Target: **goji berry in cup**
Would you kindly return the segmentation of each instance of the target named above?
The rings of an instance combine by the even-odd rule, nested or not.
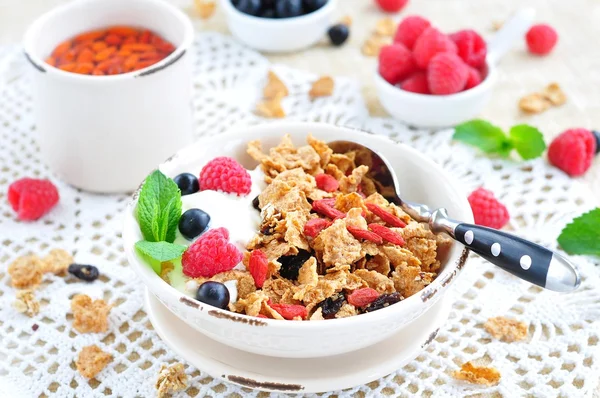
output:
[[[60,42],[45,60],[47,64],[67,72],[97,76],[112,75],[126,73],[146,68],[160,61],[168,56],[175,50],[175,46],[150,30],[126,26],[114,26],[81,33],[71,39]]]

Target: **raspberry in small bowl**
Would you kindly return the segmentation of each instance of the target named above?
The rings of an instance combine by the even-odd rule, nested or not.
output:
[[[228,28],[234,37],[248,46],[259,51],[273,53],[282,53],[302,50],[313,45],[325,36],[333,21],[333,16],[338,0],[220,0],[226,15]]]
[[[488,43],[476,32],[470,29],[465,29],[448,35],[431,25],[430,21],[420,16],[409,16],[400,22],[394,38],[394,43],[383,48],[379,54],[378,67],[375,77],[375,83],[380,102],[390,115],[412,126],[431,128],[449,127],[473,118],[480,113],[490,99],[497,77],[496,64],[518,38],[522,37],[531,23],[534,13],[530,8],[517,12]]]

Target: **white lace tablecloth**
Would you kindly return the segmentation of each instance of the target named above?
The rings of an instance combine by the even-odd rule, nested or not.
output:
[[[120,242],[121,214],[128,197],[124,195],[94,195],[74,189],[57,179],[39,160],[32,115],[30,85],[23,56],[17,47],[1,48],[0,54],[0,396],[21,397],[155,396],[154,384],[160,364],[180,361],[153,331],[143,307],[143,288],[128,265]],[[591,258],[574,257],[584,279],[580,290],[567,296],[545,291],[519,280],[474,256],[456,284],[457,300],[448,321],[428,349],[402,369],[379,380],[353,389],[322,394],[326,396],[423,396],[440,397],[476,394],[509,396],[570,397],[590,396],[597,386],[600,369],[600,270]],[[265,58],[218,34],[200,34],[195,43],[195,83],[196,138],[222,133],[231,127],[266,122],[251,113],[268,69],[273,67],[292,91],[284,103],[289,120],[309,120],[346,125],[385,135],[419,149],[452,172],[464,185],[465,193],[481,185],[495,191],[512,215],[509,227],[521,235],[553,248],[561,228],[574,216],[592,207],[590,192],[541,159],[521,163],[485,157],[465,146],[450,143],[451,131],[432,132],[412,129],[388,118],[369,118],[356,81],[337,78],[334,96],[310,102],[306,94],[316,76],[279,65],[270,65]],[[90,286],[65,278],[46,276],[37,296],[42,302],[41,313],[31,319],[15,311],[10,305],[16,296],[5,269],[15,257],[31,252],[41,254],[57,247],[73,250],[77,262],[97,264],[103,276]],[[37,223],[18,222],[6,199],[7,187],[13,180],[29,176],[52,179],[62,193],[59,206]],[[102,334],[77,334],[72,329],[68,298],[79,291],[118,304],[111,312],[109,332]],[[258,392],[240,388],[213,378],[188,365],[189,388],[178,396],[259,396]],[[458,383],[449,376],[459,363],[477,359],[491,362],[503,375],[498,386],[487,388]],[[510,315],[530,324],[527,342],[508,344],[492,340],[481,325],[491,316]],[[81,347],[96,343],[115,357],[112,363],[94,379],[88,381],[75,371],[74,360]]]

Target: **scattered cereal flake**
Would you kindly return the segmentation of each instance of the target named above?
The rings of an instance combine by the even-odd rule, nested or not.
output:
[[[343,25],[345,25],[349,27],[352,25],[352,20],[351,16],[347,15],[346,15],[340,19],[339,23]]]
[[[371,271],[366,269],[359,269],[354,272],[355,276],[359,277],[367,283],[369,287],[376,290],[381,294],[388,293],[392,293],[396,291],[394,287],[393,281],[386,276],[379,273],[375,271]]]
[[[329,76],[322,76],[312,84],[309,93],[310,98],[314,99],[318,97],[322,97],[331,96],[334,90],[335,83],[333,79]]]
[[[77,369],[81,375],[87,378],[93,378],[106,367],[106,365],[112,361],[112,355],[103,351],[96,345],[91,345],[83,348],[79,354],[76,364]]]
[[[261,101],[257,104],[256,111],[258,115],[267,118],[285,118],[286,114],[281,104],[281,97],[277,97],[272,99],[266,99]]]
[[[161,268],[160,277],[166,282],[170,284],[170,276],[169,278],[170,272],[174,270],[174,266],[172,262],[165,262],[161,264]]]
[[[533,93],[525,96],[520,99],[519,104],[520,109],[528,113],[540,113],[546,110],[551,106],[551,102],[547,99],[541,94],[537,93]]]
[[[374,35],[368,38],[363,45],[362,50],[363,55],[367,56],[374,57],[378,56],[380,51],[382,47],[386,45],[391,44],[391,39],[387,37],[383,37]]]
[[[520,321],[499,316],[497,317],[489,318],[484,324],[484,329],[495,338],[505,342],[513,342],[522,340],[526,338],[528,333],[528,329],[526,324]]]
[[[268,177],[274,177],[278,174],[284,171],[300,167],[308,173],[312,175],[322,172],[320,165],[321,158],[314,148],[309,145],[302,146],[298,148],[294,147],[290,136],[286,134],[279,145],[269,150],[269,155],[261,160],[261,167],[266,176],[265,181],[268,182]]]
[[[13,303],[13,307],[20,313],[24,313],[31,318],[39,313],[40,306],[38,300],[36,299],[32,290],[19,290],[16,294],[16,299]]]
[[[408,297],[418,292],[431,283],[435,277],[434,273],[423,272],[420,267],[412,266],[399,265],[392,274],[392,278],[391,279],[397,292],[401,293],[403,297]]]
[[[285,170],[277,175],[274,180],[283,181],[291,187],[296,187],[303,191],[307,197],[310,197],[310,194],[317,190],[317,187],[315,179],[312,175],[306,173],[304,169],[298,166],[297,168]]]
[[[307,220],[308,213],[296,211],[286,213],[286,218],[279,224],[284,226],[285,230],[284,236],[284,240],[293,246],[300,249],[309,250],[308,242],[303,233],[304,225]]]
[[[314,257],[310,257],[302,266],[299,271],[297,280],[300,285],[315,286],[317,285],[319,276],[317,272],[317,262]]]
[[[542,93],[543,97],[549,101],[553,105],[557,106],[562,105],[566,102],[567,98],[565,94],[557,83],[551,83],[546,87]]]
[[[375,34],[386,37],[391,37],[395,34],[397,23],[391,18],[387,17],[381,19],[377,21],[375,29]]]
[[[283,82],[273,71],[269,71],[268,76],[268,81],[263,90],[263,95],[264,99],[274,99],[278,98],[280,99],[289,95],[289,91],[287,87]]]
[[[329,267],[339,265],[348,265],[363,257],[361,243],[348,232],[346,227],[346,223],[342,218],[334,222],[331,226],[321,231],[317,237],[313,240],[313,247],[324,263]]]
[[[495,385],[498,383],[501,377],[500,373],[494,368],[488,367],[478,367],[474,366],[471,362],[467,362],[462,365],[460,370],[458,370],[453,373],[453,377],[459,380],[463,380],[473,384],[481,384],[490,386]]]
[[[345,303],[338,311],[335,315],[335,318],[343,318],[353,316],[358,314],[358,312],[355,306],[351,304],[347,303]]]
[[[494,20],[496,21],[492,21],[492,25],[491,27],[492,31],[497,31],[501,29],[504,24],[504,21]]]
[[[211,17],[214,13],[216,8],[216,2],[213,0],[194,0],[195,8],[199,17],[203,19],[207,19]]]
[[[43,274],[43,264],[40,258],[35,255],[27,255],[16,258],[8,267],[8,272],[11,277],[12,286],[18,289],[35,289],[41,282]]]
[[[52,249],[47,256],[42,259],[42,267],[44,273],[48,272],[53,273],[57,275],[65,275],[67,271],[70,264],[74,263],[74,259],[70,253],[62,249]]]
[[[170,366],[161,365],[157,381],[155,386],[157,390],[157,394],[158,398],[166,397],[170,393],[184,390],[187,386],[187,376],[185,373],[183,364],[178,363]]]
[[[74,328],[81,333],[96,333],[105,332],[108,328],[108,315],[113,306],[108,304],[102,299],[92,300],[89,296],[82,294],[76,294],[71,301],[71,308],[74,316],[73,325]]]

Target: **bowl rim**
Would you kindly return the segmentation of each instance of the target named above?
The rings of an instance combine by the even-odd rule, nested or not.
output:
[[[122,238],[125,252],[129,263],[151,292],[160,291],[168,295],[173,302],[179,302],[199,311],[201,315],[250,324],[258,324],[285,329],[296,329],[297,324],[301,324],[300,328],[334,328],[353,325],[357,323],[374,323],[390,317],[398,316],[404,309],[423,305],[454,282],[468,260],[469,249],[464,248],[460,252],[460,245],[457,250],[458,256],[454,258],[449,258],[443,271],[436,277],[432,283],[417,293],[395,304],[379,310],[351,317],[330,319],[325,322],[283,322],[279,320],[254,317],[225,310],[194,300],[166,282],[141,260],[133,247],[135,239],[131,234],[132,228],[139,227],[135,215],[135,208],[143,180],[139,187],[133,194],[125,209]],[[202,138],[183,148],[158,166],[159,169],[176,161],[181,154],[189,153],[195,146],[206,145],[213,141],[227,141],[229,137],[245,136],[256,139],[253,132],[276,129],[283,132],[287,129],[305,129],[307,135],[315,128],[328,128],[371,139],[381,140],[390,145],[394,145],[414,155],[428,167],[434,168],[457,194],[463,204],[459,206],[469,210],[470,218],[462,221],[472,222],[472,214],[466,197],[461,191],[452,176],[441,167],[412,147],[392,140],[386,136],[368,133],[363,130],[326,123],[304,122],[276,122],[243,127],[235,127],[224,133],[213,136]]]
[[[176,62],[183,57],[192,44],[194,37],[194,30],[191,21],[182,11],[171,4],[160,0],[136,0],[145,3],[151,7],[155,7],[172,14],[183,28],[184,36],[181,42],[170,55],[156,63],[140,70],[114,75],[108,75],[96,76],[67,72],[48,64],[34,52],[32,47],[38,36],[42,34],[42,26],[49,20],[74,8],[83,8],[92,3],[102,2],[102,0],[79,0],[63,4],[50,10],[39,17],[31,23],[24,34],[23,43],[24,52],[27,59],[38,71],[51,74],[60,78],[94,84],[101,84],[140,77],[157,72]],[[118,3],[125,5],[126,1]]]
[[[497,78],[497,72],[495,67],[489,62],[487,62],[488,73],[483,81],[478,85],[470,89],[457,93],[445,95],[422,94],[403,90],[385,80],[380,74],[377,67],[374,72],[376,84],[388,93],[397,97],[403,97],[404,100],[409,101],[416,101],[424,104],[439,103],[443,100],[446,105],[449,100],[460,100],[469,97],[478,96],[487,90],[491,90]]]
[[[298,25],[304,25],[309,24],[334,10],[337,2],[337,0],[327,0],[326,4],[317,10],[310,13],[299,16],[286,18],[265,18],[244,13],[235,8],[230,0],[220,0],[228,15],[234,15],[245,22],[256,26],[269,27],[285,27],[289,28],[291,24]]]

